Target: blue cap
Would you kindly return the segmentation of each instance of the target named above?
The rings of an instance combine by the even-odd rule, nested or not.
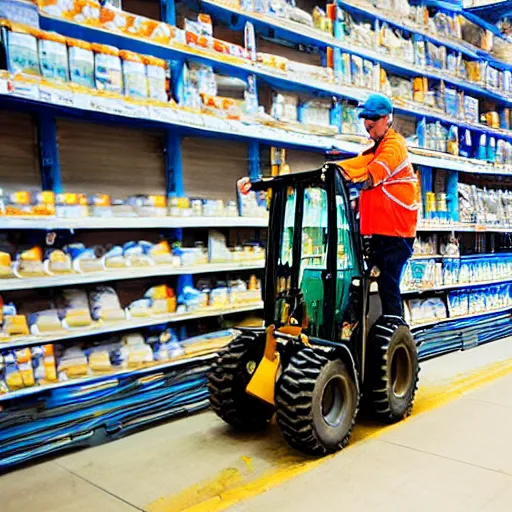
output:
[[[364,119],[373,118],[379,118],[393,113],[393,106],[391,101],[388,97],[381,94],[371,94],[367,99],[359,116],[361,118],[366,118]]]

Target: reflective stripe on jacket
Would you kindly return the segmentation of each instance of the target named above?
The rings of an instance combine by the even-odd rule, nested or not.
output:
[[[366,181],[371,175],[372,183],[370,188],[361,192],[360,205],[361,235],[384,235],[411,238],[416,236],[419,204],[419,189],[418,180],[409,161],[405,139],[390,128],[383,139],[375,146],[366,151],[360,156],[337,163],[352,180],[359,182]]]

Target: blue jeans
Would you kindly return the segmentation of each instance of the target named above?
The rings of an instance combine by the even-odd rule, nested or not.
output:
[[[379,293],[382,305],[382,314],[403,317],[403,306],[400,289],[400,283],[403,272],[406,265],[413,252],[413,248],[414,238],[406,238],[378,235],[373,235],[370,242],[370,270],[374,265],[380,269],[380,275],[378,279]]]

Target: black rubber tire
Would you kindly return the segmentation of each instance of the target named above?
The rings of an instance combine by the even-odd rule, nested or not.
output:
[[[337,451],[346,446],[350,438],[357,414],[359,402],[359,393],[352,374],[341,360],[336,358],[333,353],[307,347],[300,350],[291,359],[279,381],[276,393],[277,413],[277,422],[286,441],[294,448],[311,455],[323,455]],[[330,425],[323,409],[324,401],[331,397],[333,404],[331,410],[335,415]],[[336,399],[339,403],[335,408]]]
[[[246,391],[246,387],[249,382],[256,367],[263,357],[265,339],[264,335],[259,336],[247,333],[243,333],[235,339],[221,352],[208,373],[208,382],[209,396],[211,407],[216,414],[227,423],[239,430],[249,432],[254,432],[262,430],[268,425],[275,411],[273,407],[250,395]]]
[[[418,383],[419,368],[417,348],[408,326],[399,318],[382,316],[372,327],[368,340],[364,391],[364,397],[365,405],[380,419],[390,422],[400,421],[411,414]]]

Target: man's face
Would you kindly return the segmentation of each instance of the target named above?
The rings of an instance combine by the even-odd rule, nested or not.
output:
[[[389,116],[387,115],[377,119],[365,119],[364,122],[365,128],[369,134],[370,138],[376,141],[380,140],[385,134],[388,127],[389,120]]]

